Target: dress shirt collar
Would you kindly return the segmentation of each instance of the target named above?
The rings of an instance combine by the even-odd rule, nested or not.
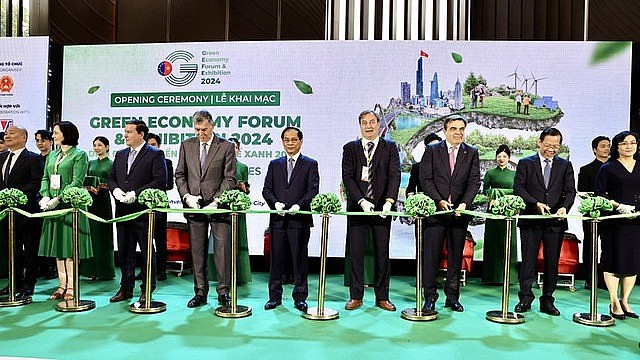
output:
[[[544,166],[545,168],[546,164],[545,160],[547,160],[542,154],[538,153],[538,154],[540,161],[541,167],[543,170],[544,172]],[[549,160],[549,164],[552,168],[553,166],[553,157],[552,159],[547,159]]]
[[[201,149],[203,146],[203,144],[207,144],[207,152],[211,147],[211,146],[213,139],[215,135],[211,137],[206,143],[200,142],[199,141],[200,147]]]
[[[292,156],[288,155],[288,154],[286,155],[287,161],[288,162],[291,157],[294,161],[294,164],[297,163],[298,159],[300,155],[300,152],[297,153]]]

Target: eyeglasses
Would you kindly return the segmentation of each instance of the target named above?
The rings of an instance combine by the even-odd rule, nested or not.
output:
[[[559,145],[551,145],[543,143],[542,142],[542,146],[545,148],[557,150],[561,148],[560,147]]]
[[[637,142],[621,142],[617,145],[620,146],[625,147],[629,146],[633,146],[633,147],[637,146]]]

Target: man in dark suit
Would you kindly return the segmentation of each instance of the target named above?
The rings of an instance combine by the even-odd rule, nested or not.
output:
[[[140,120],[126,121],[124,136],[127,148],[121,150],[116,153],[112,169],[108,181],[108,185],[116,202],[115,216],[119,217],[147,209],[142,205],[135,201],[143,190],[152,188],[159,189],[164,189],[167,182],[167,173],[163,151],[148,145],[145,140],[149,130],[145,123]],[[120,290],[109,301],[114,302],[124,301],[133,297],[133,290],[135,283],[136,243],[145,254],[148,244],[148,217],[143,215],[131,220],[117,223],[118,259],[121,272]],[[142,272],[143,278],[141,287],[142,291],[139,302],[143,302],[145,298],[146,274],[146,256],[143,256]],[[152,259],[151,284],[152,292],[155,288],[155,255]]]
[[[201,209],[217,209],[219,196],[225,191],[236,188],[236,157],[233,143],[217,136],[214,132],[214,121],[209,111],[201,110],[192,115],[196,136],[181,142],[178,162],[175,173],[176,186],[185,208]],[[231,228],[229,215],[184,214],[188,222],[194,273],[194,297],[186,304],[190,309],[206,304],[209,289],[208,276],[208,262],[209,226],[214,239],[214,261],[218,277],[217,293],[218,303],[230,307],[231,299],[229,295],[230,279],[230,248]]]
[[[299,210],[310,211],[310,203],[319,190],[318,162],[299,153],[303,142],[303,132],[296,127],[286,127],[281,134],[283,146],[287,155],[271,161],[269,165],[262,193],[264,198],[271,209],[288,211],[286,214],[270,214],[271,253],[269,285],[269,300],[264,306],[266,310],[274,309],[281,304],[282,294],[282,279],[289,249],[293,257],[294,279],[293,299],[295,308],[305,313],[308,308],[306,301],[308,294],[308,243],[313,220],[311,215],[295,214]]]
[[[26,129],[20,126],[12,125],[7,129],[4,140],[8,150],[0,155],[1,177],[0,190],[12,188],[22,191],[27,197],[27,203],[18,207],[32,213],[38,212],[39,207],[37,197],[43,174],[44,163],[39,155],[26,149],[28,134]],[[33,220],[16,213],[14,233],[15,247],[15,263],[14,274],[16,282],[15,292],[20,296],[29,296],[33,295],[38,273],[37,255],[40,235],[40,229],[35,226]],[[8,295],[8,286],[0,291],[0,295]],[[5,237],[6,233],[1,235]]]
[[[167,251],[167,213],[161,212],[156,212],[155,215],[154,234],[156,249],[156,258],[157,278],[159,281],[163,281],[167,279],[166,271]],[[172,161],[165,157],[165,161],[167,172],[167,182],[166,186],[163,190],[167,191],[173,189],[174,185],[174,173]],[[147,137],[147,144],[158,149],[159,149],[162,143],[159,135],[150,132]]]
[[[342,178],[347,194],[347,211],[352,212],[391,211],[397,199],[400,182],[400,170],[399,153],[396,143],[379,136],[380,126],[380,117],[374,112],[366,109],[358,117],[362,138],[345,144],[343,148],[342,165]],[[396,307],[389,299],[390,264],[389,255],[389,246],[391,223],[391,218],[381,214],[381,216],[348,216],[348,232],[350,239],[350,299],[345,305],[345,310],[353,310],[361,307],[364,294],[364,260],[366,239],[370,232],[373,236],[375,259],[374,287],[377,306],[388,311],[395,311]]]
[[[521,159],[517,166],[514,184],[514,194],[523,198],[526,207],[522,214],[549,215],[547,214],[566,215],[572,205],[576,194],[574,179],[574,172],[570,162],[557,156],[562,143],[562,133],[555,128],[547,128],[542,132],[538,141],[538,152],[531,156]],[[538,254],[541,240],[544,247],[544,271],[542,295],[540,299],[540,311],[557,317],[561,312],[554,306],[554,299],[552,295],[556,288],[558,276],[558,265],[564,232],[567,228],[567,220],[562,218],[545,220],[532,220],[522,219],[517,223],[520,228],[522,261],[519,280],[520,286],[519,297],[520,301],[515,307],[515,312],[526,312],[531,308],[531,304],[535,298],[531,288],[536,273],[535,264]]]
[[[480,187],[479,157],[477,149],[463,142],[467,120],[459,115],[451,115],[444,120],[444,128],[445,140],[426,147],[420,165],[420,180],[424,193],[435,201],[438,210],[464,210],[471,205]],[[425,300],[423,312],[435,312],[435,303],[438,298],[436,276],[440,261],[442,242],[447,239],[447,271],[444,292],[446,296],[445,306],[459,312],[465,310],[459,301],[459,279],[466,234],[470,216],[455,213],[429,218],[423,236],[424,261],[423,274],[423,283]]]
[[[605,136],[598,136],[592,140],[592,150],[595,156],[594,160],[588,164],[580,168],[578,178],[577,191],[582,192],[594,192],[596,176],[601,166],[606,162],[609,157],[611,144],[609,138]],[[592,243],[591,222],[587,220],[582,222],[583,226],[583,232],[584,236],[582,250],[582,257],[583,267],[586,279],[585,284],[585,289],[591,289],[591,283]],[[603,281],[598,281],[598,284],[605,284],[600,271],[598,278]]]

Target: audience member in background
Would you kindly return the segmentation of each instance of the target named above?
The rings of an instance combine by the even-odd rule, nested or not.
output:
[[[53,139],[52,134],[49,130],[41,129],[36,131],[34,135],[36,147],[38,148],[43,164],[46,162],[46,158],[53,148]],[[58,276],[56,266],[56,262],[55,258],[38,256],[39,268],[39,275],[45,279],[53,279]],[[41,230],[43,222],[42,218],[34,218],[34,226]],[[38,201],[40,201],[40,196],[38,193]]]
[[[420,162],[418,161],[412,165],[412,166],[408,183],[405,193],[407,198],[411,195],[416,193],[423,192],[422,187],[420,183],[420,178],[419,174]],[[424,139],[424,143],[425,147],[432,144],[442,141],[441,137],[434,133],[429,133]]]
[[[5,137],[5,132],[0,132],[0,153],[3,153],[7,151],[8,149],[4,139]]]

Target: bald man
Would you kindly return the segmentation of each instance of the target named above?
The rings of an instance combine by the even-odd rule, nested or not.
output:
[[[38,212],[37,196],[42,178],[44,164],[40,155],[25,149],[28,136],[27,130],[23,127],[14,125],[9,127],[5,133],[5,143],[8,150],[0,155],[0,189],[13,188],[20,190],[26,195],[28,200],[26,204],[19,207],[31,213]],[[32,296],[37,278],[37,255],[39,239],[39,228],[33,225],[33,220],[16,213],[14,230],[15,248],[15,270],[16,290],[20,296]],[[1,290],[0,294],[8,294],[8,288]],[[2,251],[7,251],[6,247]]]

